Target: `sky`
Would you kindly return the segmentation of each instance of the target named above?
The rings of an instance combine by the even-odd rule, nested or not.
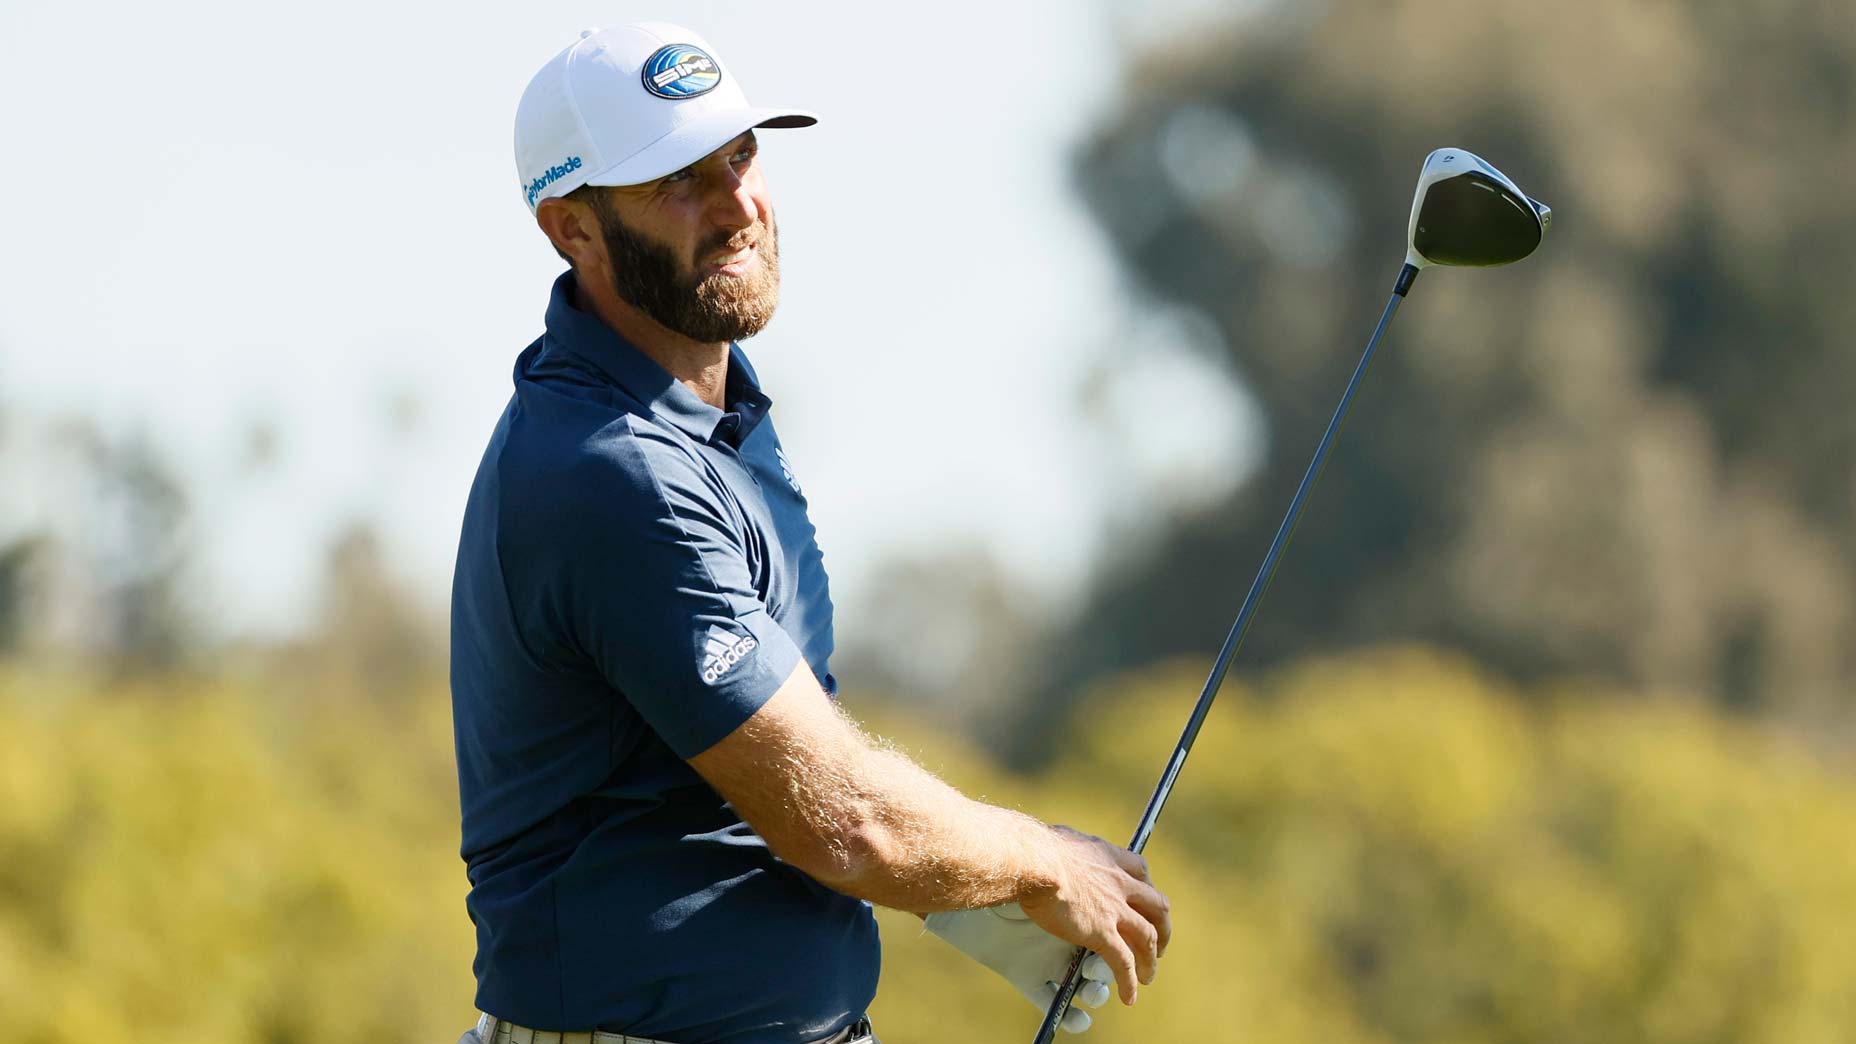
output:
[[[1072,188],[1071,155],[1092,126],[1113,113],[1127,45],[1166,38],[1217,4],[1175,0],[1134,19],[1091,4],[949,2],[926,7],[742,2],[398,5],[336,1],[309,8],[227,3],[0,5],[0,115],[11,143],[0,190],[13,203],[0,226],[0,411],[34,424],[79,415],[122,437],[147,440],[172,462],[193,497],[194,597],[227,636],[290,634],[313,616],[320,565],[330,536],[357,519],[379,527],[394,571],[442,606],[468,483],[509,390],[512,360],[538,333],[550,283],[561,267],[521,201],[509,143],[515,103],[530,75],[585,27],[673,19],[705,35],[755,103],[819,111],[816,128],[762,132],[762,153],[782,233],[783,302],[771,327],[745,345],[776,405],[772,415],[809,498],[840,606],[856,613],[883,558],[978,546],[1048,608],[1068,600],[1106,549],[1164,504],[1222,497],[1255,459],[1256,424],[1233,377],[1188,348],[1207,328],[1134,294]],[[272,448],[254,467],[254,431]]]

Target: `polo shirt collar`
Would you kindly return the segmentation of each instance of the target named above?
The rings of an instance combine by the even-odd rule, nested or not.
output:
[[[711,442],[719,436],[737,447],[769,412],[772,402],[759,388],[757,378],[737,343],[730,345],[730,361],[723,395],[730,408],[727,412],[709,405],[647,355],[624,339],[597,317],[574,306],[575,275],[570,269],[555,280],[546,314],[546,341],[588,362],[604,376],[659,417],[700,441]]]

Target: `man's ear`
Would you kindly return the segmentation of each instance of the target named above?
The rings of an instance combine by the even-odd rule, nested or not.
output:
[[[535,215],[537,223],[557,251],[567,256],[576,270],[589,270],[604,266],[605,248],[597,220],[590,206],[581,201],[555,197],[539,201]]]

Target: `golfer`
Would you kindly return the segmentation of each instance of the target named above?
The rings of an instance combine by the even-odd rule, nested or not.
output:
[[[520,190],[540,229],[571,268],[553,283],[543,334],[516,359],[513,396],[494,429],[467,502],[455,574],[451,674],[470,918],[475,924],[478,1022],[466,1044],[542,1041],[800,1044],[876,1041],[865,1014],[878,986],[879,948],[872,903],[925,915],[929,929],[998,972],[1042,1008],[1078,944],[1094,952],[1079,999],[1100,1005],[1113,979],[1125,1004],[1150,980],[1170,934],[1168,907],[1141,858],[1105,841],[970,799],[864,734],[835,704],[832,601],[801,485],[773,427],[771,402],[740,344],[768,325],[779,297],[778,227],[757,151],[756,129],[813,125],[810,112],[752,106],[716,51],[688,29],[655,23],[585,33],[534,76],[519,102],[514,136]],[[887,153],[877,149],[864,176],[881,177]],[[1088,1014],[1074,1009],[1065,1028],[1086,1029]]]

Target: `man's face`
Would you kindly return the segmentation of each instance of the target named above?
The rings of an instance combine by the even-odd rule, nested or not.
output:
[[[643,185],[597,190],[591,202],[609,257],[614,290],[619,297],[670,330],[703,343],[718,343],[750,338],[770,321],[779,297],[777,230],[758,161],[754,134],[750,131],[683,170]]]

